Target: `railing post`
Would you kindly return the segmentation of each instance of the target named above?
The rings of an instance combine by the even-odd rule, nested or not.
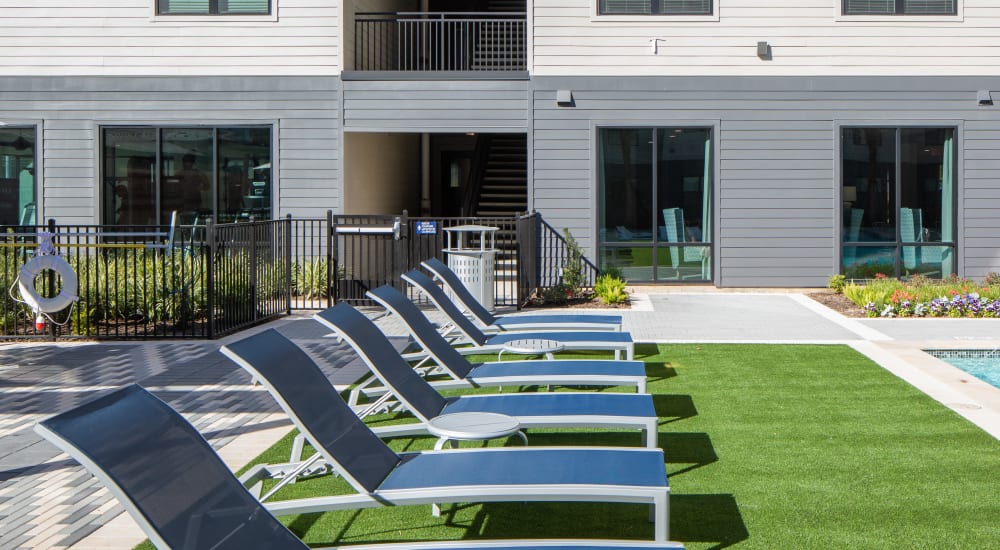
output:
[[[215,319],[216,315],[215,290],[215,258],[216,254],[215,231],[213,220],[211,218],[206,222],[205,235],[208,252],[206,260],[206,294],[208,315],[207,330],[207,335],[208,339],[215,339]]]
[[[50,271],[47,275],[47,296],[55,296],[55,274]],[[58,335],[57,326],[54,322],[47,323],[50,340],[55,341]],[[53,244],[55,244],[56,220],[52,218],[49,218],[47,226],[47,231],[53,235]]]
[[[253,310],[250,317],[254,320],[258,319],[258,307],[260,295],[257,278],[258,256],[258,229],[253,222],[250,222],[247,232],[249,244],[249,280],[251,292],[251,303]]]
[[[328,259],[327,263],[328,271],[333,270],[328,276],[328,284],[331,284],[331,288],[328,294],[328,307],[332,307],[333,304],[337,303],[339,295],[339,277],[340,271],[338,263],[338,257],[336,252],[337,240],[335,220],[333,216],[332,210],[327,210],[327,232],[328,244],[327,249]]]
[[[286,221],[285,228],[286,232],[284,241],[285,247],[285,291],[287,299],[287,314],[291,316],[292,310],[292,290],[293,284],[292,254],[292,229],[293,225],[292,216],[289,212],[286,217]]]

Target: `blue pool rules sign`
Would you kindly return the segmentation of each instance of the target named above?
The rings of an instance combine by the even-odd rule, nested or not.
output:
[[[416,224],[416,233],[419,235],[433,235],[437,233],[437,221],[418,221]]]

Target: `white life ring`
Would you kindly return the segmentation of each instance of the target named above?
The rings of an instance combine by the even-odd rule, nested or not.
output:
[[[36,256],[20,268],[18,284],[20,293],[25,303],[34,310],[49,313],[58,312],[68,307],[77,300],[78,281],[75,271],[63,258],[57,255],[46,255],[44,256]],[[46,269],[55,271],[62,278],[62,287],[60,292],[57,296],[50,298],[40,297],[34,286],[34,280],[36,276]]]

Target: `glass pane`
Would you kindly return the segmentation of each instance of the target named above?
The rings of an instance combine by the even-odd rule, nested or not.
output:
[[[168,225],[172,212],[177,211],[180,224],[202,223],[213,213],[211,176],[213,131],[209,128],[171,128],[162,130],[161,160],[162,164],[161,195],[161,223]]]
[[[895,13],[895,0],[843,0],[844,4],[844,13],[852,15],[869,15],[873,14],[878,15],[886,15]]]
[[[899,217],[900,235],[902,243],[925,242],[942,242],[945,235],[951,236],[953,202],[951,198],[953,192],[952,179],[954,161],[952,129],[913,129],[903,128],[901,132],[901,208]]]
[[[847,279],[873,279],[879,274],[891,277],[895,277],[895,259],[896,247],[875,247],[843,246],[842,269]]]
[[[659,0],[659,6],[656,13],[662,14],[685,15],[712,14],[712,4],[711,0]]]
[[[629,281],[636,282],[653,281],[653,249],[649,247],[600,247],[600,266],[602,270],[611,267],[620,269],[623,277]]]
[[[709,242],[708,222],[711,218],[710,171],[709,153],[710,133],[709,129],[658,129],[657,188],[658,240],[665,242]]]
[[[657,248],[657,280],[662,281],[681,281],[694,282],[711,280],[711,248],[707,246],[684,246],[681,247]]]
[[[163,14],[209,14],[209,0],[158,0],[158,13]]]
[[[910,15],[952,15],[957,13],[955,0],[904,0],[903,5],[903,13]]]
[[[219,0],[219,12],[225,14],[269,14],[269,0]]]
[[[600,0],[600,14],[649,14],[651,9],[651,0]]]
[[[6,127],[0,129],[0,225],[35,225],[35,170],[34,165],[36,141],[34,128],[28,127],[20,128]]]
[[[104,224],[147,225],[156,223],[156,199],[154,187],[156,131],[152,128],[109,128],[104,130],[103,139],[103,168],[104,186],[102,190],[102,216]]]
[[[618,241],[652,242],[653,237],[652,162],[652,129],[627,129],[605,128],[600,130],[599,171],[599,195],[600,201],[599,226],[603,240],[607,242]]]
[[[903,246],[902,251],[903,276],[919,274],[932,278],[944,278],[950,276],[954,271],[953,249],[949,247],[937,246]]]
[[[842,228],[845,242],[896,242],[895,173],[895,130],[882,128],[843,128],[842,133],[842,164],[844,212]]]
[[[258,219],[270,219],[272,215],[271,208],[271,129],[266,127],[255,128],[222,128],[218,130],[218,217],[220,221],[228,221],[253,218]]]

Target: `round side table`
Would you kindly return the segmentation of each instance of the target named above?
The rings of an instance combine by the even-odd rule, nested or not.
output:
[[[553,360],[554,358],[553,354],[564,350],[564,344],[558,341],[545,339],[519,339],[506,342],[498,354],[497,360],[500,361],[504,352],[525,355],[544,355],[546,359]]]
[[[438,441],[435,445],[436,450],[442,449],[446,443],[451,442],[451,448],[457,448],[459,440],[472,441],[483,441],[518,435],[524,444],[528,444],[527,436],[521,430],[520,422],[515,418],[504,414],[485,412],[459,412],[441,415],[430,420],[427,426],[428,432],[439,437]]]

